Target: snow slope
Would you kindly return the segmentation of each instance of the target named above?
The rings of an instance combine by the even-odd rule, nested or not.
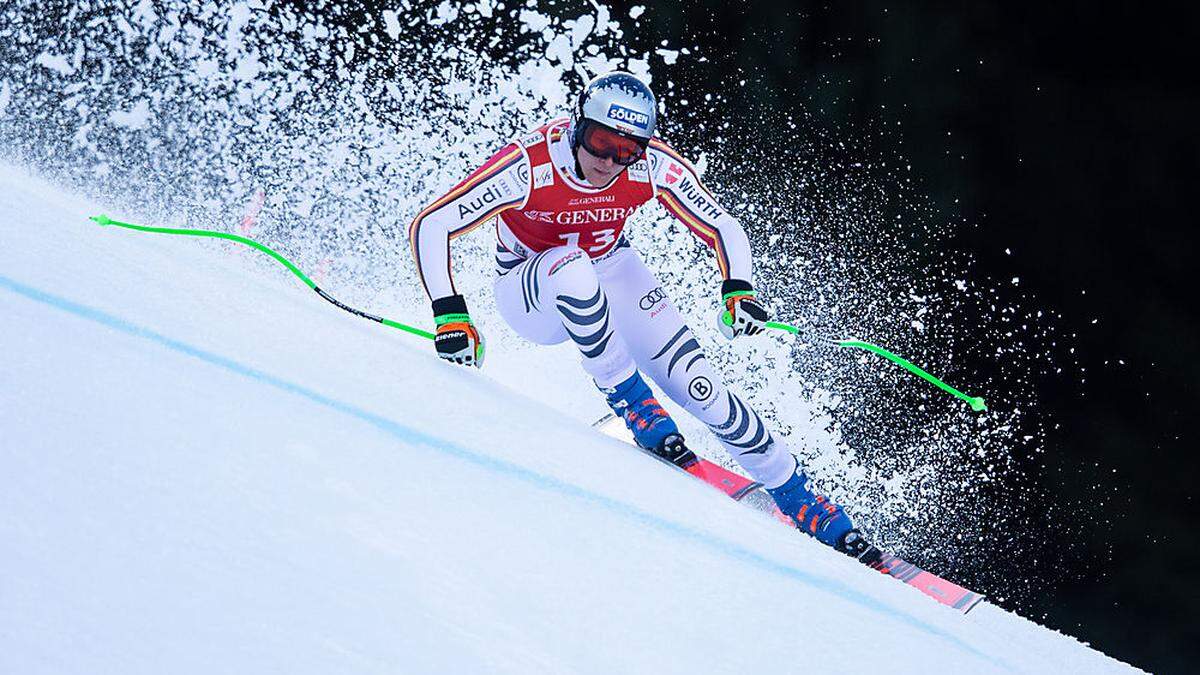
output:
[[[987,605],[963,617],[596,433],[483,373],[443,365],[424,341],[355,318],[323,302],[283,271],[268,275],[224,243],[98,228],[85,218],[105,209],[71,197],[15,168],[0,167],[0,488],[0,673],[317,672],[577,673],[858,672],[1123,672],[1130,668],[1059,634]],[[547,366],[579,378],[574,362],[557,355]]]

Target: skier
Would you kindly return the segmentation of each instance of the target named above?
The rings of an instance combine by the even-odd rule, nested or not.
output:
[[[714,251],[723,280],[717,326],[727,339],[762,333],[770,316],[753,289],[750,246],[744,229],[701,184],[691,164],[655,135],[658,104],[648,85],[630,73],[614,72],[594,78],[582,91],[569,119],[555,119],[508,144],[453,189],[423,210],[409,226],[411,248],[435,317],[437,355],[458,364],[481,366],[485,343],[450,275],[449,240],[494,219],[496,240],[494,293],[499,312],[516,333],[535,343],[548,345],[573,340],[581,353],[582,364],[617,416],[622,417],[639,445],[683,466],[695,461],[673,421],[659,403],[643,377],[644,372],[673,400],[710,428],[718,440],[754,479],[762,484],[798,528],[823,542],[874,566],[880,551],[866,542],[841,507],[811,490],[806,474],[781,437],[776,437],[754,410],[726,386],[707,361],[694,336],[655,277],[622,232],[626,219],[640,206],[654,198]]]

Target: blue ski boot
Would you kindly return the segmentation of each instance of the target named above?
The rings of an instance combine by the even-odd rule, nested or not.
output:
[[[616,416],[622,418],[634,437],[635,442],[641,447],[661,454],[675,444],[682,444],[682,438],[675,423],[654,397],[653,393],[637,370],[629,378],[613,387],[601,390],[606,396],[607,402]]]
[[[808,477],[798,466],[796,471],[789,480],[779,487],[767,490],[783,513],[791,519],[798,529],[813,536],[823,543],[846,553],[844,540],[849,532],[856,532],[848,516],[841,507],[833,503],[827,497],[812,492],[808,487]]]

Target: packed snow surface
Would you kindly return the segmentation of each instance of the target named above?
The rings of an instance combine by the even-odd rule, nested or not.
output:
[[[100,228],[86,219],[105,210],[0,164],[0,355],[0,673],[406,672],[411,673],[1021,672],[1100,673],[1130,669],[1076,641],[986,604],[965,617],[808,539],[521,393],[522,381],[442,364],[426,341],[351,316],[322,301],[282,269],[251,264],[257,253],[222,242]],[[582,377],[570,355],[550,350],[543,366],[568,382]]]

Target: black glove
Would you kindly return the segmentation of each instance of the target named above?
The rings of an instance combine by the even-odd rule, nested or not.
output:
[[[718,318],[718,328],[725,337],[731,340],[739,335],[754,335],[764,331],[771,315],[756,299],[756,293],[749,282],[735,279],[730,279],[723,282],[722,289],[724,308]]]
[[[475,328],[467,311],[465,300],[462,295],[453,295],[433,301],[432,305],[436,326],[435,347],[440,358],[462,365],[482,366],[484,354],[484,343],[481,333]]]

